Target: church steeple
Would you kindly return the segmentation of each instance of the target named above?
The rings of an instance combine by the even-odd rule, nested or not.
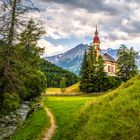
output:
[[[95,35],[93,39],[93,44],[100,44],[100,40],[98,34],[99,34],[98,31],[97,24],[96,26]]]
[[[96,25],[95,35],[98,35],[98,31],[97,24]]]
[[[97,59],[100,54],[101,49],[100,48],[100,40],[98,35],[98,33],[99,35],[97,26],[96,24],[95,35],[93,39],[93,45],[96,51],[96,53]]]

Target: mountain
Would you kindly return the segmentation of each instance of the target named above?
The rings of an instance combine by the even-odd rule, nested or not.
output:
[[[79,45],[72,49],[64,53],[60,54],[50,57],[46,57],[45,59],[53,63],[53,64],[57,64],[56,65],[61,67],[74,73],[79,74],[80,69],[83,57],[83,55],[86,49],[88,49],[88,45],[80,44]]]
[[[79,74],[82,61],[85,50],[89,49],[88,48],[88,45],[86,44],[87,45],[83,44],[79,44],[79,45],[68,51],[64,53],[49,57],[46,57],[45,59],[56,65],[61,67],[74,73]],[[117,55],[117,49],[112,49],[110,48],[106,50],[101,51],[104,53],[107,53],[111,55],[112,57],[116,59]]]
[[[61,67],[76,74],[79,74],[82,61],[85,50],[88,49],[88,45],[80,44],[79,45],[68,51],[64,53],[49,57],[46,57],[45,59],[56,65]],[[117,51],[119,50],[115,49],[109,48],[106,50],[102,50],[102,53],[107,53],[113,57],[113,58],[117,59]],[[140,52],[139,55],[137,59],[136,60],[137,65],[140,70]]]
[[[115,49],[109,48],[106,50],[102,50],[103,53],[106,53],[110,55],[115,59],[117,59],[117,53],[118,49]]]

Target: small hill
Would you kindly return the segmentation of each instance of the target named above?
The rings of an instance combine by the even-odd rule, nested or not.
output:
[[[42,60],[41,67],[42,70],[45,74],[47,78],[47,87],[55,87],[59,88],[60,87],[60,83],[63,77],[64,79],[65,77],[65,83],[66,87],[70,86],[78,82],[78,78],[76,74],[73,73],[63,69],[45,60]]]
[[[77,84],[75,84],[69,87],[65,88],[65,91],[62,91],[61,88],[49,88],[46,90],[46,94],[51,94],[49,95],[58,94],[76,94],[80,93],[79,84],[78,82]]]
[[[67,138],[67,140],[120,140],[140,140],[140,87],[140,75],[136,76],[138,77],[133,78],[126,83],[122,84],[119,88],[109,93],[99,97],[98,100],[94,100],[86,105],[79,113],[75,119],[74,123],[66,131],[65,129],[66,133],[63,137],[62,140]]]

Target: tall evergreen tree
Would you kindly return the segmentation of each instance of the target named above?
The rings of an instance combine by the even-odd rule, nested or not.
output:
[[[97,80],[98,78],[96,85],[97,83],[98,88],[98,92],[102,92],[106,90],[105,84],[107,81],[106,76],[107,78],[105,71],[104,73],[104,68],[105,64],[104,66],[104,61],[102,57],[100,56],[99,55],[97,62],[97,72],[96,70],[97,76]]]
[[[97,67],[97,60],[96,51],[94,47],[95,46],[90,46],[88,55],[89,69],[89,81],[88,88],[87,92],[92,92],[96,90],[97,90],[96,84],[97,82],[97,73],[96,75]]]
[[[81,70],[81,74],[82,78],[81,80],[80,87],[81,91],[88,92],[88,93],[95,92],[102,92],[106,90],[107,88],[105,86],[105,82],[107,82],[106,73],[104,71],[104,62],[101,55],[97,56],[97,54],[96,50],[94,46],[90,46],[88,53],[89,54],[84,55],[83,62]]]
[[[80,74],[81,79],[80,86],[80,90],[84,92],[88,90],[87,89],[89,82],[89,63],[87,58],[88,56],[87,57],[87,52],[85,51],[82,64]]]
[[[25,61],[26,61],[31,64],[28,65],[32,65],[35,69],[35,65],[36,67],[40,66],[41,59],[40,58],[40,54],[41,56],[44,50],[43,48],[39,48],[37,45],[37,43],[38,39],[46,32],[44,32],[42,27],[38,24],[33,21],[33,19],[32,19],[30,20],[29,20],[26,26],[24,31],[21,33],[19,38],[20,44],[21,45],[24,47],[23,54],[24,52],[24,57]]]
[[[20,1],[18,0],[9,0],[7,4],[5,6],[7,10],[6,12],[7,12],[4,19],[0,17],[0,37],[1,35],[3,41],[0,45],[0,79],[0,106],[1,106],[6,109],[7,106],[9,106],[9,110],[15,108],[19,102],[20,101],[31,98],[35,97],[41,94],[42,90],[45,88],[46,84],[46,76],[40,70],[39,64],[40,62],[40,54],[42,53],[42,49],[38,48],[37,45],[37,41],[41,36],[43,32],[31,19],[28,23],[23,29],[25,29],[19,36],[19,34],[17,26],[19,25],[19,15],[22,11],[19,7]],[[17,39],[17,35],[18,33],[18,37]],[[18,40],[19,42],[16,41]]]
[[[133,48],[128,49],[125,45],[122,45],[119,49],[117,54],[118,58],[117,61],[118,67],[117,65],[118,70],[118,74],[117,72],[118,78],[119,76],[121,80],[126,81],[134,76],[138,73],[136,62],[135,59],[136,61],[137,54],[134,50]]]

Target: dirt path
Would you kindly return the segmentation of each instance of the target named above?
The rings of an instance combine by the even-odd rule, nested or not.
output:
[[[56,127],[53,114],[50,112],[48,108],[45,108],[46,111],[50,119],[51,126],[50,127],[45,134],[43,140],[50,140],[52,137],[56,128]]]

